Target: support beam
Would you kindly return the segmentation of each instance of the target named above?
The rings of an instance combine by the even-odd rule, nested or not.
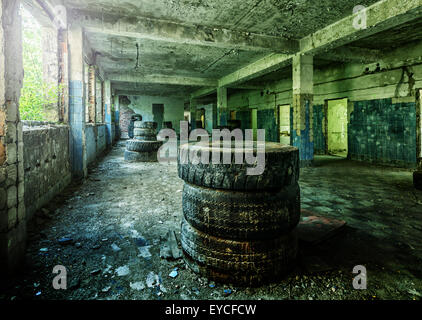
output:
[[[105,80],[104,83],[104,100],[105,118],[106,128],[107,126],[106,135],[106,139],[107,147],[111,147],[112,143],[112,105],[111,88],[111,84],[110,80]]]
[[[192,131],[196,129],[197,110],[197,103],[198,103],[196,99],[192,98],[190,100],[189,108],[190,112],[191,128]]]
[[[126,82],[130,83],[151,84],[164,84],[173,85],[196,86],[202,87],[207,86],[217,86],[218,81],[215,79],[202,78],[188,77],[177,76],[157,75],[142,75],[119,73],[110,73],[112,74],[107,74],[107,78],[114,82]]]
[[[71,168],[73,176],[77,179],[85,178],[87,175],[87,162],[85,126],[85,102],[83,85],[84,81],[83,62],[83,35],[82,28],[75,27],[69,30],[70,71],[69,92],[69,120],[71,133],[70,137]]]
[[[364,12],[366,16],[366,28],[359,29],[356,22],[359,21],[359,13],[351,15],[308,36],[300,40],[300,52],[315,55],[325,50],[339,47],[366,37],[374,35],[380,32],[385,31],[405,23],[418,20],[422,17],[422,0],[382,0],[366,8]]]
[[[115,119],[115,128],[116,140],[120,139],[120,104],[119,95],[114,92],[114,101]]]
[[[291,64],[291,61],[294,55],[278,54],[271,54],[253,63],[230,74],[224,77],[219,80],[219,87],[230,87],[235,86],[244,82],[272,72],[282,68]]]
[[[24,197],[25,188],[24,183],[23,135],[19,112],[19,102],[23,78],[22,53],[21,20],[19,13],[19,7],[20,1],[14,0],[1,0],[0,5],[0,51],[0,288],[10,280],[12,274],[24,271],[26,244],[26,215]]]
[[[408,22],[416,21],[422,17],[422,0],[384,0],[374,4],[366,9],[367,21],[367,29],[362,29],[356,28],[355,22],[359,14],[354,14],[343,19],[316,32],[300,40],[300,52],[297,54],[310,54],[314,55],[323,53],[355,41],[395,27]],[[219,86],[223,86],[228,87],[234,84],[238,84],[271,72],[291,64],[293,55],[271,54],[262,59],[238,70],[224,77],[219,80]]]
[[[314,156],[313,127],[313,56],[309,55],[298,55],[293,58],[293,117],[292,140],[293,146],[297,147],[299,150],[301,166],[307,166],[312,163]]]
[[[59,122],[69,123],[69,65],[68,42],[68,30],[59,30],[58,34],[59,52],[58,56],[59,72],[58,80],[59,82],[59,107]]]
[[[228,109],[228,105],[227,88],[222,87],[218,87],[220,88],[217,88],[217,121],[219,126],[227,126],[227,121],[229,120]]]
[[[416,106],[416,117],[417,121],[416,126],[417,135],[416,140],[417,147],[416,153],[417,151],[418,169],[422,171],[422,89],[418,89],[416,93],[416,99],[417,97]]]
[[[96,113],[97,115],[96,108],[96,68],[94,65],[90,65],[88,71],[88,101],[89,105],[88,106],[89,122],[94,124],[97,122],[96,119]]]
[[[379,61],[382,57],[382,51],[378,50],[363,48],[347,46],[338,48],[327,50],[321,54],[321,58],[335,61],[348,62],[373,63]]]
[[[83,27],[87,32],[108,34],[139,39],[145,39],[193,45],[210,46],[228,49],[238,49],[263,52],[296,53],[299,49],[299,45],[298,41],[290,40],[279,37],[248,33],[224,29],[218,29],[197,25],[193,26],[143,17],[121,17],[105,14],[101,12],[96,13],[77,10],[73,10],[71,20],[75,26],[75,24]]]

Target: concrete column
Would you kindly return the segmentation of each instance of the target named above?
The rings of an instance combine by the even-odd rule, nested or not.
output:
[[[89,122],[95,124],[96,122],[96,114],[97,116],[96,107],[96,68],[94,65],[90,65],[88,69],[88,106]]]
[[[6,281],[11,274],[22,269],[25,255],[26,243],[26,216],[24,200],[23,133],[19,113],[19,102],[23,78],[21,23],[21,18],[18,13],[20,1],[14,0],[1,0],[0,5],[0,50],[0,282]]]
[[[416,126],[417,134],[416,140],[417,148],[417,152],[418,170],[422,171],[422,89],[419,89],[416,94],[417,98],[416,105],[416,116],[417,122]]]
[[[56,28],[43,26],[41,29],[42,40],[43,60],[43,79],[45,84],[47,84],[50,90],[57,90],[58,88],[59,65],[58,60],[58,33]],[[59,113],[57,100],[50,102],[50,104],[45,106],[46,114],[48,121],[57,122],[59,121]]]
[[[115,94],[114,97],[115,118],[115,124],[116,136],[116,140],[119,140],[120,138],[120,125],[119,127],[120,119],[120,112],[119,99],[119,95]]]
[[[217,111],[218,119],[217,117],[218,125],[221,126],[226,126],[229,119],[228,110],[228,109],[227,88],[222,87],[220,88],[221,87],[217,88]]]
[[[191,125],[191,129],[192,131],[196,129],[197,110],[197,100],[191,98],[190,101],[190,105]]]
[[[69,93],[69,121],[71,132],[70,139],[71,165],[73,176],[77,179],[83,178],[87,176],[87,165],[85,123],[85,102],[83,84],[84,80],[83,63],[83,32],[81,27],[75,27],[69,30],[68,38],[69,42],[70,70]]]
[[[218,120],[217,103],[213,103],[212,108],[212,113],[213,121],[212,119],[213,129],[217,129],[218,125]]]
[[[59,73],[58,80],[60,88],[59,95],[59,121],[65,123],[69,123],[69,66],[68,43],[68,30],[60,30],[58,34],[59,49],[59,55],[58,53],[59,61],[59,66],[58,71]]]
[[[293,117],[292,140],[293,146],[299,148],[301,164],[301,166],[306,166],[312,164],[314,157],[313,126],[313,56],[307,55],[296,55],[293,59]]]
[[[107,147],[111,147],[112,143],[112,130],[111,125],[112,127],[111,104],[112,100],[111,93],[111,84],[110,80],[105,80],[104,83],[104,107],[106,128],[106,139]]]

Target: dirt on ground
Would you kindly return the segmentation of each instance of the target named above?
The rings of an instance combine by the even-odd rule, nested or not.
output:
[[[422,192],[413,189],[411,171],[370,165],[332,157],[317,157],[314,167],[302,169],[300,181],[303,208],[322,216],[344,220],[348,223],[337,235],[316,245],[300,242],[300,252],[296,269],[279,282],[257,288],[242,288],[213,282],[198,276],[189,269],[182,259],[168,260],[160,257],[160,247],[168,240],[168,231],[174,231],[180,245],[180,227],[182,216],[182,197],[183,181],[177,176],[177,164],[139,163],[127,163],[123,160],[124,142],[119,142],[106,157],[90,170],[88,179],[81,183],[72,185],[36,214],[36,218],[30,222],[25,270],[14,279],[6,291],[0,294],[0,299],[9,300],[31,299],[108,300],[207,300],[212,299],[261,300],[317,300],[422,299]],[[367,290],[354,290],[353,285],[353,267],[361,264],[367,268]],[[52,285],[54,277],[53,268],[62,264],[67,270],[67,290],[55,290]]]

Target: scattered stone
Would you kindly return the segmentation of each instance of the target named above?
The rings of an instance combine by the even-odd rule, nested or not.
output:
[[[116,269],[117,276],[122,277],[122,276],[126,276],[130,274],[130,270],[128,266],[126,265],[121,267],[120,267]]]
[[[101,271],[101,269],[96,269],[92,271],[91,270],[91,275],[98,275]]]
[[[144,289],[145,289],[145,284],[142,282],[138,282],[132,283],[131,281],[130,286],[130,288],[134,290],[141,291]]]
[[[77,248],[81,248],[82,246],[82,244],[78,242],[79,243],[75,243],[75,247]]]
[[[151,271],[148,275],[146,281],[147,287],[152,288],[160,284],[159,277],[158,275]]]
[[[166,259],[174,259],[176,260],[181,258],[182,257],[182,253],[178,246],[175,233],[174,231],[169,231],[166,237],[167,241],[163,243],[160,249],[160,257]]]
[[[138,257],[142,257],[148,259],[152,257],[152,255],[149,250],[152,246],[147,246],[143,247],[140,247],[138,248],[140,253],[138,256]]]
[[[111,288],[110,286],[107,287],[102,289],[102,292],[105,293],[109,292]]]
[[[42,248],[41,247],[40,252],[47,252],[50,250],[47,248]]]
[[[73,239],[71,238],[63,237],[65,238],[61,238],[58,240],[59,244],[64,246],[67,245],[73,244]]]
[[[121,251],[121,248],[119,247],[114,243],[111,245],[112,250],[116,252]]]
[[[92,249],[96,250],[102,247],[101,246],[100,244],[97,244],[93,246]]]
[[[230,289],[224,289],[223,293],[225,298],[226,297],[227,297],[231,295],[232,294],[232,290]]]
[[[168,275],[172,278],[176,278],[178,275],[178,268],[176,268]]]

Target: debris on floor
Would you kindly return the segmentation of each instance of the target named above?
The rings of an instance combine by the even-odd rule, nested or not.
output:
[[[346,224],[345,221],[325,217],[321,215],[317,215],[312,212],[308,210],[302,209],[301,214],[301,220],[297,228],[297,232],[300,240],[310,244],[317,244],[334,236],[339,233]]]
[[[182,253],[178,246],[175,233],[174,231],[169,231],[166,238],[167,240],[166,242],[162,243],[162,245],[160,249],[160,257],[166,259],[172,259],[176,260],[181,258],[182,257]]]

